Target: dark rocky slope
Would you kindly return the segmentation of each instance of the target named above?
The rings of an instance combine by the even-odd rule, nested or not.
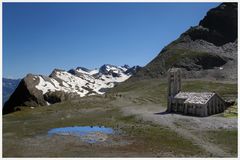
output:
[[[165,77],[166,75],[166,71],[171,67],[178,67],[182,68],[184,77],[187,78],[205,78],[210,79],[233,80],[237,80],[237,8],[237,3],[223,3],[217,7],[210,10],[204,18],[205,19],[201,20],[198,26],[192,27],[181,35],[178,39],[174,41],[164,48],[161,51],[156,58],[155,58],[138,72],[135,76],[132,77],[128,80]]]
[[[30,105],[36,106],[37,105],[45,105],[45,101],[42,98],[41,93],[42,95],[41,91],[37,90],[34,86],[38,84],[38,81],[32,81],[33,77],[33,75],[32,74],[28,74],[26,77],[21,80],[18,86],[9,99],[5,104],[3,108],[3,114],[9,113],[15,111],[16,108],[9,106],[15,106],[15,104],[18,104],[19,106]]]

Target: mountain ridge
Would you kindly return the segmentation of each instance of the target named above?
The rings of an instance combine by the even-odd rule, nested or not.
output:
[[[237,81],[237,9],[237,3],[223,3],[215,8],[209,10],[206,15],[199,23],[199,25],[192,27],[185,32],[181,34],[179,38],[178,38],[162,49],[158,55],[150,62],[146,66],[142,67],[138,73],[130,78],[128,81],[132,81],[140,79],[157,78],[161,78],[166,77],[166,73],[169,68],[173,67],[177,67],[183,69],[183,78],[195,78],[197,79],[202,78],[222,80],[230,80]]]
[[[3,76],[2,81],[2,92],[3,90],[2,98],[3,102],[2,100],[3,103],[1,104],[3,104],[7,101],[18,85],[20,83],[21,79],[5,78]]]
[[[3,111],[4,114],[9,113],[15,111],[15,106],[43,106],[71,99],[87,96],[100,94],[104,94],[108,88],[114,87],[117,83],[121,83],[130,77],[137,72],[140,67],[138,66],[130,67],[126,65],[122,66],[117,66],[106,64],[97,69],[90,70],[83,67],[78,67],[75,69],[71,69],[67,71],[60,69],[54,69],[49,76],[29,74],[22,79],[18,86],[4,106]]]

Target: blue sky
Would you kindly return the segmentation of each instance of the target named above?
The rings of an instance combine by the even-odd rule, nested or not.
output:
[[[219,5],[219,3],[3,3],[3,76],[10,78],[22,78],[28,73],[49,75],[54,68],[58,68],[66,70],[80,66],[92,69],[99,67],[103,64],[107,64],[122,65],[127,64],[131,66],[136,65],[144,66],[154,58],[161,50],[166,45],[177,38],[191,26],[196,26],[205,15],[208,10]]]

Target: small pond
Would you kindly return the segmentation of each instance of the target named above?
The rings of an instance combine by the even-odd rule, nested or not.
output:
[[[109,134],[113,134],[114,132],[115,131],[111,128],[109,128],[102,126],[75,126],[71,127],[55,128],[54,128],[48,131],[48,135],[51,136],[55,135],[68,136],[74,136],[78,137],[85,142],[90,143],[102,142],[107,140]]]

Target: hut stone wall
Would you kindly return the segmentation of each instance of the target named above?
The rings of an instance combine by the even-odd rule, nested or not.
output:
[[[168,107],[167,111],[170,112],[180,113],[183,114],[203,117],[223,112],[226,108],[225,102],[217,93],[211,92],[204,92],[200,93],[196,92],[181,92],[181,70],[176,68],[172,69],[170,69],[168,73]]]

